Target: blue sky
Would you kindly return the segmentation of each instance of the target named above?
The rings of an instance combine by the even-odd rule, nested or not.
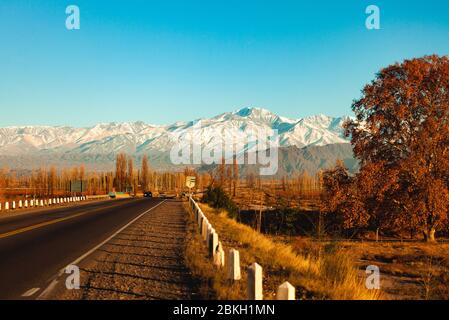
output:
[[[87,126],[100,122],[119,121],[142,121],[159,124],[211,116],[249,106],[265,107],[283,116],[300,117],[321,113],[336,116],[349,114],[352,100],[360,96],[360,91],[380,68],[404,59],[433,53],[449,55],[449,0],[407,1],[348,0],[344,1],[265,1],[239,0],[215,1],[73,0],[69,1],[1,0],[0,8],[0,126],[37,124]],[[65,7],[71,4],[79,5],[81,13],[81,30],[70,31],[65,28]],[[381,30],[366,30],[365,25],[365,8],[371,4],[379,5],[381,12]]]

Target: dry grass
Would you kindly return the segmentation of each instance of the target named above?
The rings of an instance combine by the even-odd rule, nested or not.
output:
[[[357,271],[346,257],[338,250],[329,250],[313,254],[297,254],[291,246],[276,242],[246,226],[228,218],[226,212],[212,209],[205,205],[201,205],[202,209],[218,233],[225,250],[232,248],[239,250],[242,273],[242,280],[232,284],[224,278],[223,272],[217,272],[206,255],[206,249],[199,236],[195,235],[190,241],[187,249],[189,267],[205,280],[203,291],[209,291],[209,297],[220,299],[246,299],[246,267],[255,262],[263,266],[264,282],[264,299],[274,299],[277,288],[283,281],[288,281],[297,288],[297,298],[304,299],[355,299],[359,300],[372,299],[377,299],[381,297],[379,291],[365,289],[364,279],[357,275]],[[197,233],[196,226],[192,223],[192,232]]]
[[[387,299],[449,299],[449,244],[407,243],[378,243],[372,242],[366,243],[342,242],[340,245],[342,252],[362,270],[368,265],[376,265],[380,268],[381,276],[381,288]],[[293,247],[305,247],[304,243],[300,244],[297,240]]]

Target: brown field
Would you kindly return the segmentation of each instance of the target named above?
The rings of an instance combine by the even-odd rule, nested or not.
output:
[[[271,180],[261,181],[259,185],[249,186],[247,182],[240,180],[236,189],[235,194],[231,188],[223,188],[229,196],[230,195],[235,204],[243,211],[248,210],[262,211],[274,208],[291,208],[309,211],[319,211],[320,196],[321,192],[315,184],[311,186],[301,186],[294,180],[283,181],[281,180]]]
[[[274,299],[277,287],[285,281],[288,281],[297,288],[296,299],[354,299],[358,300],[371,299],[378,299],[382,297],[379,291],[366,289],[363,279],[345,255],[338,251],[330,251],[324,256],[300,253],[295,251],[292,246],[272,240],[249,227],[227,217],[226,211],[212,209],[205,205],[201,205],[204,212],[218,233],[225,250],[234,248],[239,250],[242,273],[242,280],[232,283],[226,280],[223,272],[217,272],[207,255],[205,246],[199,237],[197,227],[193,221],[192,213],[189,229],[190,237],[187,247],[187,263],[194,274],[204,279],[201,296],[220,299],[246,299],[246,267],[255,262],[259,263],[263,268],[264,280],[264,299]]]
[[[353,242],[346,241],[338,242],[316,242],[309,238],[272,236],[269,238],[276,242],[290,244],[296,252],[308,255],[323,254],[327,248],[340,252],[347,257],[357,269],[360,277],[364,277],[367,265],[375,265],[380,268],[381,278],[381,291],[384,299],[405,300],[449,299],[449,243],[433,244],[415,242],[411,243]]]

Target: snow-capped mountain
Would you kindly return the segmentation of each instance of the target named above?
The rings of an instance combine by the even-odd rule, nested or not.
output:
[[[203,147],[212,147],[219,143],[215,139],[231,134],[235,143],[243,143],[245,153],[257,152],[254,145],[245,140],[254,131],[272,132],[276,130],[278,134],[280,150],[280,172],[285,173],[304,170],[312,172],[334,163],[336,158],[345,160],[351,167],[353,159],[351,148],[343,135],[342,124],[348,117],[336,118],[320,115],[299,119],[293,119],[279,116],[265,109],[257,108],[244,108],[236,111],[224,113],[211,118],[184,122],[179,122],[169,125],[151,125],[143,122],[123,123],[102,123],[91,127],[81,128],[62,126],[20,126],[0,128],[0,167],[8,167],[13,169],[26,170],[47,166],[66,167],[83,164],[89,169],[102,170],[113,170],[115,155],[120,152],[124,152],[135,157],[138,162],[144,154],[148,154],[153,169],[180,169],[174,163],[170,152],[175,145],[182,145],[183,138],[188,137],[193,144],[199,144]]]
[[[187,122],[179,122],[164,126],[149,125],[142,122],[126,123],[103,123],[86,128],[39,126],[25,126],[0,128],[0,154],[7,155],[22,155],[30,153],[55,152],[59,153],[106,154],[125,152],[136,154],[154,151],[159,152],[168,152],[175,142],[176,138],[188,134],[194,137],[201,137],[201,142],[206,143],[216,136],[228,132],[236,136],[242,136],[251,130],[278,130],[280,146],[295,146],[300,148],[306,146],[322,146],[330,144],[349,142],[343,136],[342,124],[346,118],[334,118],[323,115],[319,115],[300,119],[292,119],[279,116],[265,109],[257,108],[244,108],[233,112],[228,112],[209,119],[203,119]]]

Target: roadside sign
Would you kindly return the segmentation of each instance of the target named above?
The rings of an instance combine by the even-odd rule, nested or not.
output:
[[[85,192],[87,188],[87,181],[83,180],[73,180],[75,181],[70,181],[70,192],[74,192],[79,193]]]
[[[187,176],[186,179],[186,187],[188,187],[190,189],[194,187],[196,182],[196,177],[194,176]]]

